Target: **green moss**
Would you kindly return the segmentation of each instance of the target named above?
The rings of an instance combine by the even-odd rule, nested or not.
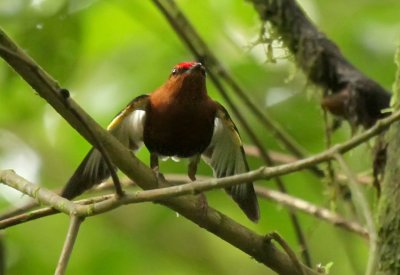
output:
[[[379,226],[378,233],[378,248],[379,274],[400,274],[400,214],[400,204],[398,203],[400,200],[400,170],[399,159],[398,157],[400,153],[400,125],[397,123],[393,125],[388,134],[390,138],[387,163],[385,171],[385,179],[382,186],[382,194],[380,200],[378,212],[378,222]]]

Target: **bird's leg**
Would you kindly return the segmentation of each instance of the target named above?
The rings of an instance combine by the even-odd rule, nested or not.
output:
[[[159,162],[158,155],[155,153],[151,152],[150,155],[150,166],[152,170],[153,170],[156,175],[159,182],[164,182],[166,181],[165,178],[161,172],[160,173],[159,166]]]
[[[196,177],[195,176],[197,171],[197,167],[200,160],[200,155],[193,156],[195,157],[190,158],[188,168],[188,176],[192,181],[196,181]]]
[[[197,167],[200,160],[200,155],[197,155],[189,159],[188,172],[188,176],[192,181],[196,181],[196,177]],[[204,214],[205,215],[206,215],[208,206],[208,203],[206,197],[202,191],[199,195],[199,199],[198,201],[201,209],[203,210]]]
[[[159,170],[159,166],[158,155],[155,153],[150,153],[150,164],[151,170],[152,168],[154,172],[158,172],[155,170]]]

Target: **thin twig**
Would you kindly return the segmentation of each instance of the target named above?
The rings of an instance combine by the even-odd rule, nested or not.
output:
[[[281,164],[287,164],[292,163],[299,160],[299,159],[291,155],[276,151],[270,150],[269,149],[268,154],[271,158],[274,164],[274,165]],[[258,157],[256,158],[261,158],[260,154],[257,148],[253,145],[245,144],[244,147],[247,156]],[[370,185],[373,181],[372,177],[369,176],[364,173],[361,173],[356,176],[356,179],[359,184],[366,185]],[[347,182],[347,177],[343,174],[338,173],[336,176],[336,180],[340,182],[342,184]]]
[[[325,147],[329,149],[332,145],[332,131],[328,115],[328,111],[325,109],[322,110],[323,114],[323,117],[325,129]],[[335,193],[339,191],[339,186],[337,185],[336,178],[336,173],[335,173],[333,165],[332,160],[328,160],[330,161],[327,161],[327,169],[328,173],[327,174],[328,184],[332,186],[335,191]]]
[[[353,195],[357,213],[361,217],[365,220],[369,235],[370,239],[369,245],[370,244],[368,264],[367,268],[366,275],[371,275],[376,274],[377,262],[376,256],[377,250],[377,233],[376,228],[370,208],[366,198],[359,186],[356,182],[355,178],[349,167],[343,157],[338,153],[335,156],[335,157],[342,169],[349,179],[349,186]]]
[[[27,202],[24,205],[16,207],[12,207],[8,209],[7,209],[2,213],[0,215],[0,221],[17,216],[18,215],[31,210],[38,206],[38,204],[36,201],[32,200]]]
[[[273,201],[297,211],[301,211],[308,214],[312,215],[331,224],[338,227],[355,233],[363,237],[368,239],[368,231],[359,224],[353,221],[347,220],[329,209],[323,208],[302,199],[295,197],[259,186],[255,187],[257,193],[259,196]]]
[[[26,213],[23,213],[13,216],[0,220],[0,229],[3,229],[17,225],[34,220],[48,216],[60,213],[59,211],[51,207],[46,207],[30,211]],[[105,195],[74,201],[75,204],[88,205],[98,202],[104,201],[111,198],[112,194],[108,195]],[[114,187],[113,182],[107,187]]]
[[[34,184],[28,181],[22,177],[17,175],[13,170],[2,170],[0,173],[0,182],[5,184],[35,199],[40,203],[44,204],[49,205],[62,212],[72,215],[76,214],[76,205],[70,201],[66,199],[59,196],[53,192],[43,187]]]
[[[267,241],[274,240],[279,243],[280,247],[281,246],[292,261],[295,266],[297,267],[297,271],[299,271],[295,274],[303,275],[304,273],[301,265],[299,261],[294,252],[283,238],[276,232],[272,232],[266,236],[266,239]]]
[[[55,275],[64,275],[73,249],[79,230],[80,226],[84,219],[85,218],[74,216],[72,216],[71,219],[70,224],[66,238],[57,266],[55,271]]]
[[[274,165],[293,162],[300,159],[298,158],[293,156],[282,152],[272,150],[268,150],[268,154],[271,158],[274,164]],[[257,157],[259,158],[261,157],[258,149],[256,146],[249,144],[244,144],[244,149],[247,156]]]
[[[13,220],[26,219],[27,215],[25,212],[33,209],[33,207],[38,206],[37,202],[31,201],[22,206],[15,208],[10,209],[0,215],[0,224],[7,219],[12,218],[8,221],[13,225]],[[269,151],[269,154],[273,160],[274,164],[288,164],[297,161],[298,159],[290,155],[275,151]],[[247,155],[255,157],[260,157],[259,151],[255,146],[251,145],[245,145],[244,147]],[[372,183],[372,178],[364,174],[360,174],[356,176],[357,183],[364,185],[368,185]],[[188,178],[180,176],[176,183],[172,181],[174,181],[176,177],[170,174],[170,178],[167,178],[169,182],[173,184],[173,185],[185,183]],[[347,183],[348,179],[345,175],[339,173],[337,176],[337,180],[342,184]],[[93,190],[109,189],[110,185],[101,184]],[[203,180],[209,178],[204,176],[196,175],[197,180]],[[130,185],[122,181],[121,181],[121,185]],[[37,218],[41,218],[40,213]],[[112,184],[114,182],[108,182]],[[30,212],[32,214],[34,213]]]
[[[360,225],[355,222],[347,220],[335,213],[327,209],[319,207],[307,201],[276,191],[265,188],[257,185],[255,188],[258,195],[265,198],[276,202],[297,211],[301,211],[326,221],[336,226],[353,232],[365,238],[368,238],[368,231]],[[0,221],[0,229],[2,229],[22,223],[32,220],[59,213],[58,211],[50,207],[46,207],[16,216],[11,218],[5,219]],[[159,194],[146,194],[147,191],[135,193],[136,199],[131,199],[129,203],[138,203],[146,201],[153,201],[159,199]],[[110,199],[113,196],[110,194],[74,201],[75,204],[87,205],[92,204]],[[183,184],[187,182],[187,175],[167,175],[167,179],[175,184]],[[96,191],[101,190],[101,191],[108,190],[113,187],[112,182],[107,182],[106,184],[100,185],[100,187],[95,189]],[[133,186],[134,182],[130,181],[124,182],[124,187]],[[197,178],[205,180],[210,178],[204,177],[199,177]],[[128,197],[130,196],[128,191]]]
[[[45,217],[51,215],[61,213],[55,209],[51,207],[45,207],[35,210],[34,210],[24,213],[19,214],[0,220],[0,230],[8,228],[17,225],[34,220]]]

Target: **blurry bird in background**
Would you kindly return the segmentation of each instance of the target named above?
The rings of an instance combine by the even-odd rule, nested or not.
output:
[[[153,170],[158,171],[158,159],[168,157],[189,159],[188,175],[191,180],[195,180],[197,165],[201,158],[212,167],[215,176],[219,178],[249,171],[241,140],[237,129],[224,107],[209,97],[206,88],[206,72],[204,66],[198,62],[182,62],[175,66],[166,82],[151,94],[137,97],[121,112],[115,117],[108,127],[108,131],[116,137],[119,141],[132,150],[137,150],[144,144],[150,152],[150,165]],[[99,184],[110,176],[110,171],[99,150],[92,148],[68,182],[62,191],[61,196],[70,199],[74,198],[95,185]],[[250,220],[256,222],[259,218],[259,207],[253,184],[249,182],[226,188],[227,193],[231,195]]]

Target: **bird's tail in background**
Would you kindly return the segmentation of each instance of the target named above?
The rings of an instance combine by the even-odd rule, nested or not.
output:
[[[226,191],[231,195],[234,200],[244,212],[248,218],[254,222],[258,221],[260,217],[259,207],[257,197],[255,193],[254,187],[252,183],[241,184],[235,185],[229,188],[226,188]]]
[[[96,149],[92,148],[81,163],[62,190],[60,194],[63,198],[71,199],[81,194],[85,191],[91,188],[95,185],[99,184],[110,176],[110,171],[105,161],[100,152]]]

